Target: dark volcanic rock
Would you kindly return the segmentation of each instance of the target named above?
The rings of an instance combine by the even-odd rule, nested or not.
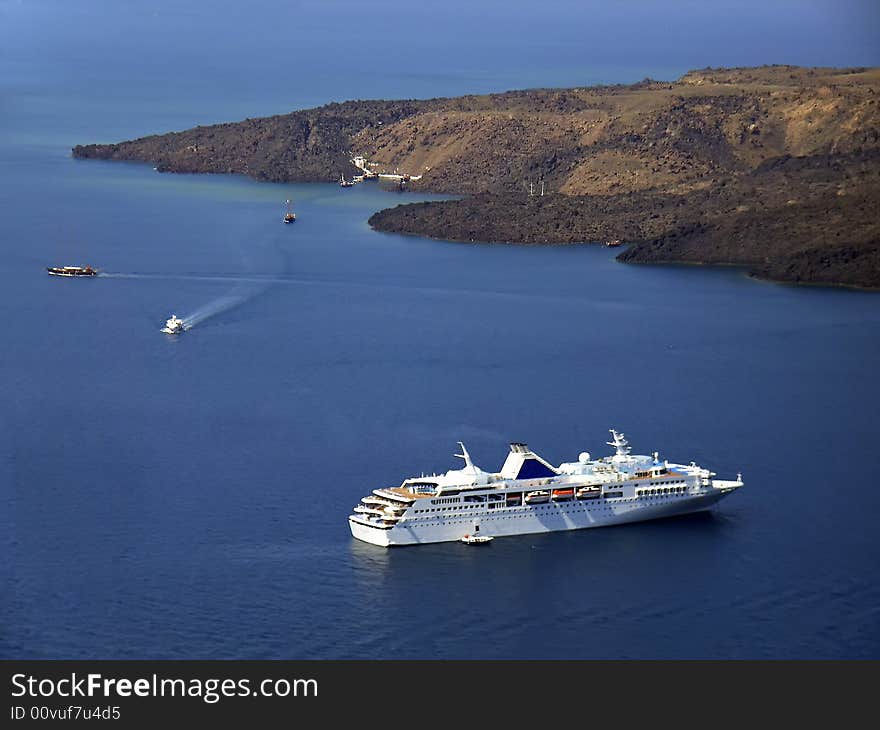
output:
[[[880,153],[867,155],[828,156],[806,160],[788,159],[746,175],[717,180],[714,186],[680,195],[660,194],[651,191],[601,196],[568,196],[484,195],[453,201],[404,205],[378,212],[368,222],[378,230],[469,242],[482,241],[530,244],[591,242],[619,239],[630,244],[618,259],[632,263],[693,263],[741,265],[759,277],[795,283],[837,284],[880,289],[880,219],[872,211],[880,210]],[[849,187],[841,188],[837,183],[845,178]]]
[[[351,137],[364,129],[397,122],[430,106],[431,102],[383,101],[366,101],[337,104],[271,117],[200,127],[113,144],[77,145],[72,151],[74,157],[151,162],[162,172],[193,173],[231,173],[248,175],[260,180],[276,182],[308,182],[337,180],[342,173],[350,176],[358,171],[351,164]]]
[[[880,69],[805,69],[789,66],[694,71],[671,83],[646,79],[638,84],[567,89],[542,89],[419,101],[356,101],[266,118],[203,127],[113,144],[76,146],[75,157],[149,161],[161,171],[245,174],[266,181],[330,181],[354,174],[351,157],[363,154],[375,169],[406,172],[418,178],[409,184],[412,189],[466,195],[463,200],[402,206],[375,214],[369,221],[377,229],[445,239],[540,244],[621,239],[631,244],[619,257],[626,262],[682,262],[742,265],[758,276],[793,282],[880,287],[878,259],[880,186]],[[527,195],[530,186],[547,188],[544,197]]]

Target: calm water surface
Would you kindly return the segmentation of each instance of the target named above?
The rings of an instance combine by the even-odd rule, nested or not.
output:
[[[353,96],[350,73],[376,96],[422,96],[516,86],[516,71],[474,50],[446,76],[424,60],[401,72],[372,61],[349,73],[331,58],[339,25],[312,14],[312,44],[327,44],[328,65],[284,96],[273,84],[282,72],[234,78],[228,95],[195,47],[179,46],[173,60],[193,74],[171,74],[152,56],[110,64],[122,42],[94,31],[77,44],[63,26],[88,18],[55,18],[60,4],[3,7],[20,32],[6,30],[0,144],[0,239],[5,274],[0,299],[0,656],[24,658],[326,658],[879,657],[880,543],[875,525],[880,499],[872,470],[879,438],[880,299],[869,293],[757,283],[736,270],[623,266],[600,246],[516,247],[453,244],[374,233],[365,224],[371,212],[401,200],[370,185],[267,185],[236,178],[159,175],[147,165],[73,161],[68,148],[79,141],[108,140]],[[501,539],[482,550],[451,543],[388,551],[351,540],[345,517],[363,494],[416,472],[450,469],[459,438],[484,469],[498,469],[512,440],[523,440],[555,464],[586,450],[602,454],[610,426],[626,431],[637,451],[706,464],[728,479],[741,469],[747,486],[709,514],[616,528]],[[45,276],[45,265],[97,265],[108,274],[95,280],[59,280]],[[178,339],[158,332],[170,313],[199,316],[197,327]],[[530,66],[541,84],[571,80],[549,61]],[[296,225],[279,223],[285,198],[295,201]],[[38,48],[32,31],[42,23],[50,44]],[[132,35],[136,51],[156,37]]]

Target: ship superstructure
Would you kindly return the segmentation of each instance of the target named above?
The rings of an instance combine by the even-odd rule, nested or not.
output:
[[[679,464],[660,459],[657,452],[649,456],[633,455],[624,434],[610,429],[615,454],[594,460],[586,451],[576,461],[553,466],[522,443],[511,443],[507,458],[498,472],[485,472],[474,464],[464,444],[460,442],[463,467],[443,474],[406,478],[400,486],[376,489],[361,500],[348,518],[353,537],[381,546],[403,545],[461,540],[465,535],[494,537],[578,529],[654,519],[705,510],[743,485],[741,474],[734,480],[715,480],[715,473],[693,463]]]

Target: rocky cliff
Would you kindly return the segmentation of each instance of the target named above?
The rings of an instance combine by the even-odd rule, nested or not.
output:
[[[151,161],[162,171],[239,173],[271,181],[328,181],[353,173],[350,157],[363,154],[377,169],[421,175],[411,188],[465,195],[461,201],[400,206],[373,216],[370,223],[378,229],[460,240],[536,243],[576,242],[620,238],[631,244],[620,258],[626,261],[742,264],[758,275],[788,281],[880,287],[880,100],[880,69],[809,69],[787,66],[739,69],[708,69],[691,72],[672,83],[647,79],[635,85],[532,90],[450,99],[348,102],[269,118],[199,128],[116,144],[77,146],[74,156]]]

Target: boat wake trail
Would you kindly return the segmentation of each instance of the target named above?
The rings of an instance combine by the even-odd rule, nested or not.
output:
[[[174,281],[224,285],[225,292],[185,315],[171,317],[177,321],[167,326],[173,330],[171,334],[192,329],[209,319],[240,306],[260,295],[274,285],[295,283],[285,276],[285,258],[279,243],[280,237],[265,231],[252,231],[247,237],[247,245],[239,232],[232,233],[228,238],[218,240],[221,246],[225,245],[230,252],[237,249],[241,260],[238,273],[186,272],[102,272],[101,277],[113,279]]]
[[[202,306],[193,312],[182,317],[185,329],[189,330],[210,318],[232,309],[257,296],[270,286],[270,282],[260,283],[240,284],[227,293]]]
[[[221,275],[199,274],[184,274],[180,275],[170,274],[147,274],[125,273],[102,273],[97,275],[102,278],[125,279],[179,281],[196,281],[230,283],[246,282],[271,284],[276,283],[298,283],[295,279],[273,275]]]

